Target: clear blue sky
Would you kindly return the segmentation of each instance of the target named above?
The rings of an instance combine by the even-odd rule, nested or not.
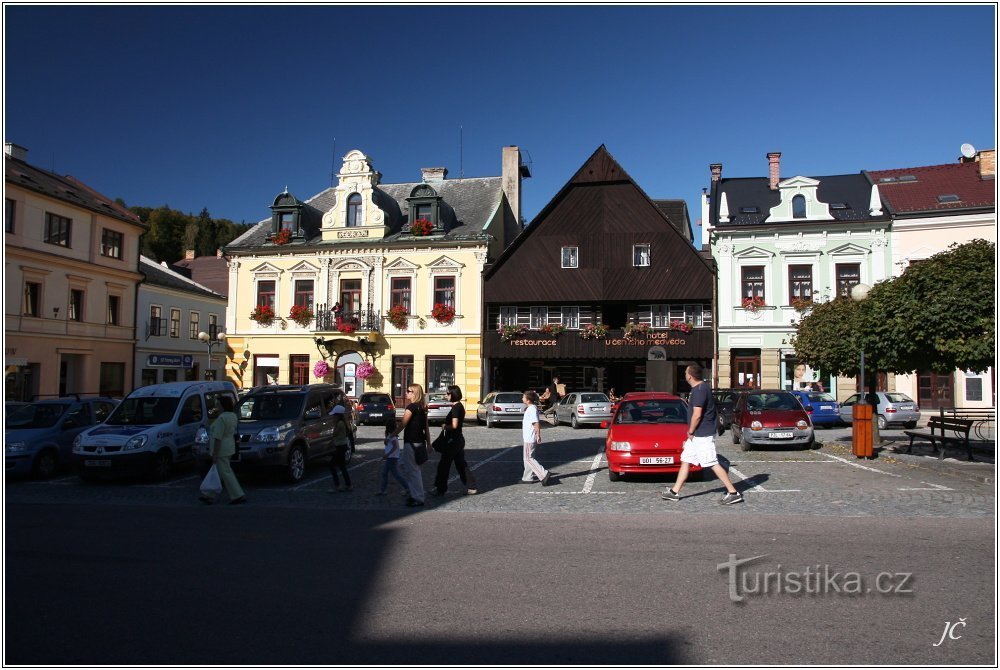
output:
[[[27,147],[29,163],[77,178],[129,205],[159,206],[250,222],[266,218],[274,196],[286,187],[303,200],[329,186],[335,139],[337,160],[354,147],[371,156],[385,183],[418,181],[421,167],[442,166],[470,177],[500,174],[501,146],[516,144],[531,156],[533,177],[524,184],[523,215],[530,221],[602,142],[651,198],[686,198],[695,226],[701,189],[709,184],[709,163],[724,163],[724,176],[766,176],[768,151],[782,151],[782,176],[834,174],[954,162],[965,141],[980,149],[996,147],[995,7],[991,6],[632,6],[381,7],[5,6],[5,140]],[[460,153],[460,126],[464,128],[464,152]]]

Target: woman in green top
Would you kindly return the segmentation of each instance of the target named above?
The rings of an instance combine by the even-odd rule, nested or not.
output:
[[[215,419],[210,428],[209,437],[213,464],[217,469],[223,486],[233,505],[243,504],[247,502],[247,498],[232,469],[230,462],[232,456],[236,451],[235,435],[237,426],[237,415],[233,412],[235,404],[233,398],[227,395],[222,395],[219,399],[223,412]],[[199,498],[204,504],[212,504],[215,500],[214,495],[202,494]]]

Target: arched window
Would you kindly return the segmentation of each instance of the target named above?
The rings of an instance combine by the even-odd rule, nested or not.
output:
[[[354,193],[348,198],[347,205],[347,214],[346,227],[358,227],[362,225],[362,198],[359,193]]]
[[[792,210],[793,218],[806,218],[806,201],[804,195],[795,195],[792,200]]]

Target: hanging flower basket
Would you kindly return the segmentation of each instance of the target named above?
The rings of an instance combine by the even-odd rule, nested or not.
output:
[[[766,306],[766,304],[763,297],[747,297],[742,299],[742,307],[747,310],[755,313],[760,309]]]
[[[429,236],[433,231],[433,225],[431,221],[425,218],[417,219],[410,225],[410,233],[415,236]]]
[[[386,317],[390,324],[394,326],[395,328],[403,330],[407,329],[409,312],[407,310],[403,305],[396,305],[389,309]]]
[[[685,333],[690,333],[693,329],[693,325],[687,322],[678,320],[674,320],[670,322],[670,329],[678,331]]]
[[[377,370],[374,365],[366,361],[357,366],[355,374],[358,379],[365,380],[375,374]]]
[[[523,335],[527,334],[527,330],[524,326],[512,325],[502,325],[497,329],[502,341],[506,341],[509,342]]]
[[[625,337],[631,337],[644,336],[649,332],[649,324],[629,322],[625,327],[624,332]]]
[[[543,334],[554,338],[559,336],[561,333],[565,331],[565,327],[560,324],[545,324],[539,328],[539,332]]]
[[[250,318],[263,326],[270,326],[273,322],[275,318],[275,313],[273,308],[269,305],[259,305],[250,313]]]
[[[798,312],[803,312],[812,308],[813,304],[812,300],[800,298],[796,298],[791,301],[791,306]]]
[[[272,242],[277,245],[282,245],[286,244],[290,242],[292,238],[291,230],[286,228],[281,230],[274,234],[272,238]]]
[[[318,378],[322,378],[329,374],[330,369],[328,364],[325,360],[321,360],[316,362],[314,366],[313,371],[314,376]]]
[[[606,337],[609,329],[603,324],[589,324],[580,331],[580,337],[583,339],[600,339]]]
[[[290,309],[289,318],[301,326],[306,326],[311,322],[314,317],[314,315],[311,309],[304,305],[295,305]]]
[[[433,307],[431,316],[440,323],[445,324],[452,322],[456,315],[455,308],[450,305],[442,303],[436,303]]]

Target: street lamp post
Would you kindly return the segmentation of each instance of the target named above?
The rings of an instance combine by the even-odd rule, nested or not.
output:
[[[874,408],[867,402],[867,390],[865,386],[865,357],[863,344],[860,351],[860,363],[859,376],[860,390],[859,401],[852,407],[852,451],[856,457],[869,459],[874,458],[872,421]],[[851,299],[859,303],[866,299],[871,289],[867,284],[859,283],[851,288],[850,295]]]
[[[208,347],[208,365],[205,372],[206,380],[210,370],[212,370],[212,354],[214,347],[225,344],[226,338],[226,334],[220,331],[214,341],[207,332],[202,331],[198,333],[198,339]]]

